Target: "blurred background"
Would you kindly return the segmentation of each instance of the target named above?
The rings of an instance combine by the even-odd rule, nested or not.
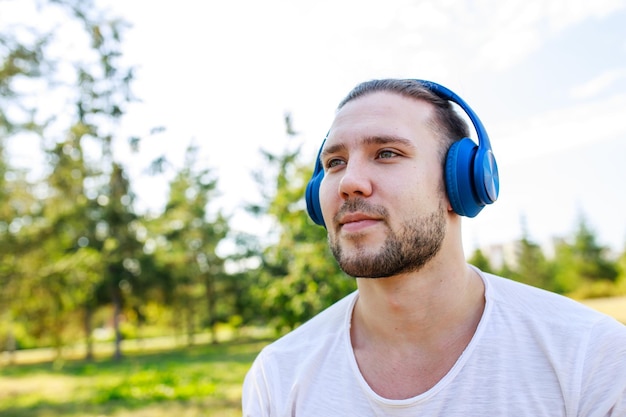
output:
[[[362,1],[218,1],[0,0],[0,376],[0,414],[42,416],[51,408],[58,415],[145,415],[211,409],[214,415],[237,415],[239,386],[250,361],[263,344],[303,322],[356,287],[338,269],[326,248],[325,232],[306,217],[303,194],[318,149],[342,97],[361,80],[388,77],[431,79],[456,91],[477,113],[488,131],[501,172],[500,200],[463,224],[467,259],[486,270],[582,300],[626,322],[626,196],[623,183],[626,178],[626,1],[496,0],[433,1],[420,0]],[[70,385],[58,396],[61,376]],[[33,375],[47,375],[38,386]]]

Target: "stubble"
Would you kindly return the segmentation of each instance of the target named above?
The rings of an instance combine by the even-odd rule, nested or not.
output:
[[[403,223],[398,231],[394,232],[389,226],[387,219],[389,218],[387,210],[383,207],[370,205],[363,198],[356,198],[345,202],[337,216],[347,212],[358,211],[378,216],[387,228],[387,236],[380,250],[373,254],[359,241],[359,236],[353,236],[352,243],[354,250],[349,254],[345,253],[336,234],[332,238],[329,233],[329,246],[341,269],[350,276],[362,278],[383,278],[420,270],[440,251],[446,232],[445,210],[442,203],[432,212],[422,216],[413,218]]]

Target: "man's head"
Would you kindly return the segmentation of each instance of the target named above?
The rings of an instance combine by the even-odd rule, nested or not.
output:
[[[497,169],[486,133],[476,115],[463,100],[444,87],[434,83],[416,80],[390,80],[367,81],[354,88],[339,105],[335,119],[320,152],[313,177],[307,187],[307,208],[314,221],[327,227],[330,246],[344,271],[356,277],[385,277],[419,270],[436,256],[445,245],[448,227],[454,224],[453,252],[460,248],[460,225],[457,214],[473,217],[486,205],[496,200],[498,188]],[[467,125],[452,107],[451,102],[457,103],[466,111],[478,133],[480,147],[469,138]]]
[[[437,109],[431,102],[382,88],[355,95],[341,104],[330,130],[320,158],[324,168],[324,177],[319,190],[322,213],[328,230],[329,244],[342,269],[351,276],[377,278],[386,277],[418,270],[428,263],[441,249],[446,233],[449,204],[445,192],[440,133],[441,129],[434,121]]]

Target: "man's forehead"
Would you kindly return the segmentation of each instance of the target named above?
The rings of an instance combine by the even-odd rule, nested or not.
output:
[[[400,118],[405,117],[417,121],[425,120],[429,119],[433,112],[433,108],[432,104],[422,100],[409,97],[394,92],[384,91],[378,91],[365,94],[348,102],[338,110],[333,121],[333,125],[344,121],[344,119],[353,120],[392,117]]]
[[[352,137],[362,138],[411,137],[416,130],[425,128],[428,124],[432,113],[432,105],[424,101],[403,96],[397,93],[383,91],[381,92],[373,92],[357,98],[347,103],[338,111],[327,136],[327,142],[334,142],[338,140],[346,140]]]

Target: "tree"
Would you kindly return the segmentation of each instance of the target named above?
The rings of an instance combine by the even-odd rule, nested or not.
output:
[[[625,250],[622,252],[617,261],[617,265],[618,276],[616,279],[616,294],[622,295],[626,295],[626,247]]]
[[[208,169],[196,169],[198,147],[190,146],[186,152],[184,166],[170,183],[169,197],[163,215],[153,223],[153,233],[164,238],[155,252],[158,262],[172,281],[169,285],[171,289],[170,303],[178,314],[174,316],[183,320],[178,327],[186,329],[188,344],[192,344],[200,317],[206,317],[205,321],[212,333],[212,341],[217,342],[216,325],[218,320],[217,309],[218,301],[224,298],[224,261],[217,253],[217,247],[228,233],[227,218],[219,213],[211,220],[208,210],[216,195],[217,180]],[[206,307],[203,315],[199,308],[200,300],[204,300]]]
[[[24,321],[17,307],[27,300],[24,285],[28,277],[24,272],[22,267],[26,261],[30,241],[24,237],[24,228],[28,227],[33,221],[32,211],[38,204],[37,200],[33,194],[31,184],[26,180],[25,173],[17,170],[11,169],[0,154],[0,351],[6,347],[11,353],[17,347],[16,336],[16,327],[23,327]]]
[[[34,107],[25,98],[26,93],[20,86],[39,77],[42,70],[42,48],[46,41],[45,37],[36,37],[27,44],[20,37],[21,32],[12,25],[8,24],[0,27],[0,320],[8,324],[0,326],[0,349],[4,346],[3,339],[14,340],[13,328],[14,322],[18,315],[13,308],[20,293],[24,277],[20,275],[20,263],[25,247],[20,236],[23,226],[28,225],[32,220],[30,213],[37,200],[32,193],[32,185],[27,179],[25,172],[10,165],[7,160],[6,149],[10,137],[25,131],[37,129],[33,122]],[[10,343],[12,349],[17,344]]]
[[[105,267],[103,284],[113,305],[113,319],[115,334],[115,349],[114,358],[118,359],[122,356],[121,347],[122,335],[120,327],[120,320],[126,296],[131,293],[137,280],[141,275],[139,263],[143,248],[143,243],[137,238],[138,219],[132,208],[133,197],[130,191],[129,182],[122,167],[114,163],[106,192],[100,196],[104,207],[103,214],[100,225],[103,243],[102,250]]]
[[[616,263],[610,260],[607,255],[608,249],[598,244],[595,232],[589,227],[585,218],[581,217],[571,243],[564,240],[556,245],[555,268],[555,290],[564,293],[571,293],[577,290],[577,294],[572,294],[578,297],[585,297],[606,295],[606,291],[612,286],[618,275],[618,271]]]
[[[102,274],[101,256],[99,251],[89,243],[95,241],[93,232],[96,228],[95,218],[90,214],[90,202],[85,195],[84,183],[90,172],[84,162],[80,135],[76,135],[72,132],[66,141],[58,143],[49,153],[52,169],[45,182],[39,185],[39,192],[43,198],[37,211],[33,213],[37,220],[25,230],[25,237],[29,239],[28,252],[24,257],[29,261],[22,263],[23,275],[29,277],[22,282],[26,293],[39,295],[19,304],[18,308],[23,317],[31,317],[31,324],[40,327],[39,335],[50,335],[57,350],[57,357],[61,358],[61,351],[66,325],[75,314],[90,305],[94,298],[95,288]],[[90,343],[87,347],[87,358],[92,356]]]
[[[554,288],[552,265],[548,262],[540,245],[531,240],[524,220],[522,223],[522,238],[517,242],[516,249],[516,264],[510,276],[511,278],[524,283],[548,290],[553,290]]]
[[[133,100],[130,88],[134,69],[123,67],[120,63],[123,21],[109,15],[90,0],[50,0],[37,3],[20,2],[21,7],[32,7],[29,13],[18,16],[0,32],[0,50],[2,61],[0,72],[0,88],[3,94],[0,103],[0,128],[9,135],[37,135],[48,155],[49,171],[39,172],[43,179],[39,188],[42,205],[35,208],[36,221],[23,233],[29,240],[20,264],[22,271],[22,288],[36,289],[54,295],[46,306],[44,298],[34,299],[29,311],[37,313],[39,323],[50,317],[67,317],[82,301],[85,312],[85,331],[90,332],[90,309],[94,307],[94,289],[112,282],[111,276],[132,275],[131,268],[140,247],[133,236],[136,217],[132,212],[132,194],[122,166],[115,159],[112,150],[117,122],[124,113],[126,105]],[[110,300],[119,307],[119,291],[110,290]],[[103,253],[111,255],[103,265],[97,257]],[[102,271],[98,285],[93,282],[97,270]],[[118,221],[131,221],[121,226]],[[54,331],[58,338],[63,332]],[[49,326],[39,325],[43,330]]]
[[[301,147],[292,145],[292,150],[287,149],[280,155],[263,152],[268,164],[275,171],[273,180],[264,177],[263,173],[256,174],[259,184],[272,184],[272,189],[263,192],[265,203],[256,207],[256,212],[269,218],[273,224],[272,228],[275,232],[274,241],[269,243],[262,255],[262,263],[258,274],[259,283],[255,292],[265,317],[279,331],[291,329],[307,320],[356,288],[354,280],[346,276],[339,268],[328,248],[325,230],[311,222],[306,213],[303,198],[306,185],[312,173],[311,164],[300,165],[297,160]],[[286,117],[288,138],[293,142],[295,134],[291,128],[291,119]],[[271,172],[267,168],[264,173]]]
[[[481,270],[485,272],[491,273],[495,273],[495,272],[489,260],[485,255],[480,248],[476,248],[472,254],[472,255],[468,260],[469,263],[475,266]]]

